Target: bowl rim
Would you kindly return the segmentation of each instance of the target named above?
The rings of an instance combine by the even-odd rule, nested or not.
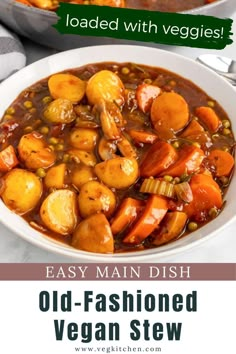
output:
[[[218,234],[228,225],[236,219],[236,210],[230,210],[228,216],[222,218],[223,210],[217,218],[189,235],[166,245],[152,249],[134,252],[107,254],[92,253],[79,250],[73,248],[55,240],[35,230],[20,216],[9,210],[1,200],[0,205],[0,211],[3,216],[0,220],[4,225],[20,237],[37,246],[52,252],[72,258],[90,261],[113,262],[117,262],[146,261],[154,258],[159,259],[168,256],[176,255],[197,246]],[[17,72],[1,83],[0,88],[0,92],[5,90],[5,86],[10,87],[21,78],[26,76],[36,67],[46,64],[50,64],[50,60],[55,61],[59,58],[63,61],[67,56],[74,56],[75,52],[79,54],[84,52],[90,58],[92,52],[99,50],[100,52],[107,51],[113,55],[122,51],[129,52],[127,51],[142,53],[146,50],[148,58],[148,52],[170,57],[174,60],[179,60],[194,66],[210,76],[225,86],[223,87],[236,95],[236,92],[229,83],[211,70],[203,66],[192,59],[183,56],[178,54],[161,49],[134,45],[116,45],[104,45],[92,46],[74,49],[54,54],[29,65]],[[20,226],[18,229],[13,221],[9,223],[8,218],[12,217]],[[41,74],[37,73],[38,77],[37,82],[44,78]],[[27,227],[27,234],[22,230],[23,224]],[[57,67],[54,69],[50,68],[54,73],[59,71]],[[78,67],[86,64],[78,63]],[[141,62],[145,64],[145,60],[142,58]],[[118,62],[125,62],[121,60],[115,60]],[[96,58],[94,62],[100,62]],[[63,66],[61,71],[66,70]],[[214,228],[211,226],[214,221]],[[70,70],[70,65],[66,68]],[[52,73],[48,73],[49,77]],[[19,93],[23,90],[19,89]],[[39,237],[32,237],[32,235]],[[180,76],[185,77],[182,74]]]

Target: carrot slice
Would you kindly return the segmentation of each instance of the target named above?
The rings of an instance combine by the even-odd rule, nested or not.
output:
[[[139,85],[136,91],[136,95],[138,106],[141,110],[142,111],[145,113],[149,112],[154,99],[161,93],[161,89],[157,86],[152,85],[144,83],[140,85]]]
[[[218,177],[224,176],[228,176],[230,173],[234,165],[234,159],[232,155],[229,152],[221,150],[215,149],[217,150],[212,150],[207,158],[210,163],[210,165],[214,168],[215,172],[215,175]]]
[[[153,102],[151,109],[151,119],[155,129],[159,135],[164,133],[164,134],[168,131],[177,132],[185,127],[188,122],[189,118],[189,112],[188,105],[184,98],[180,95],[174,92],[165,92],[156,98]]]
[[[195,113],[198,118],[202,121],[211,132],[215,132],[219,129],[221,125],[221,121],[213,109],[210,107],[201,106],[201,107],[196,108]]]
[[[158,138],[158,136],[156,134],[145,131],[132,129],[128,131],[128,133],[133,140],[138,143],[142,143],[153,144]]]
[[[0,171],[2,172],[6,172],[10,170],[16,166],[19,162],[16,155],[14,148],[12,145],[10,145],[0,152]]]
[[[196,135],[196,134],[204,132],[204,128],[198,122],[196,119],[193,119],[181,134],[181,138],[184,138],[189,136]]]
[[[114,217],[111,223],[111,228],[113,235],[117,234],[120,232],[133,221],[137,218],[138,214],[142,208],[143,206],[143,201],[132,198],[125,198],[122,202],[120,206],[118,211]]]
[[[192,202],[184,206],[184,210],[188,216],[197,220],[203,218],[205,213],[207,213],[210,209],[215,207],[219,209],[222,207],[223,203],[221,191],[218,185],[211,176],[204,174],[198,174],[191,177],[190,186],[192,190],[193,198]]]
[[[165,175],[166,174],[175,177],[180,176],[185,173],[192,173],[198,170],[202,162],[205,157],[203,150],[199,148],[192,145],[185,145],[180,151],[178,160],[171,166],[161,173],[161,175]]]
[[[165,215],[168,209],[168,203],[166,199],[159,196],[151,195],[148,200],[144,210],[141,216],[138,220],[134,225],[130,232],[127,234],[123,240],[124,243],[139,244],[154,231],[154,230],[159,224]]]
[[[143,178],[144,177],[156,176],[165,170],[177,160],[178,156],[178,155],[174,147],[168,143],[163,141],[158,141],[153,145],[151,147],[142,161],[140,167],[140,174]]]

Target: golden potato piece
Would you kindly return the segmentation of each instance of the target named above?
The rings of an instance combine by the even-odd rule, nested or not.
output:
[[[82,80],[76,76],[71,74],[61,73],[59,73],[51,76],[48,81],[48,85],[51,96],[55,99],[59,98],[66,99],[72,102],[72,103],[76,103],[80,101],[83,97],[85,93],[86,86],[86,82]]]
[[[16,213],[21,215],[25,214],[35,208],[39,201],[41,197],[42,193],[42,184],[39,178],[33,173],[29,171],[21,169],[16,168],[5,174],[4,179],[5,183],[4,188],[2,195],[3,202],[5,203],[7,207]]]
[[[101,101],[112,102],[116,102],[116,104],[121,105],[124,103],[124,86],[121,80],[116,74],[111,71],[107,70],[101,70],[92,76],[89,80],[86,89],[86,94],[88,99],[90,103],[94,105],[100,103]]]
[[[42,135],[36,132],[33,132],[22,136],[19,142],[18,147],[18,151],[20,158],[20,160],[24,162],[25,166],[30,169],[35,170],[39,168],[45,168],[49,167],[55,163],[56,157],[55,153],[49,148],[47,144]]]
[[[93,151],[93,150],[96,145],[99,136],[97,131],[94,129],[83,128],[79,128],[74,130],[73,130],[70,135],[70,144],[75,148],[87,151]]]
[[[118,157],[99,163],[95,166],[95,172],[99,179],[110,188],[122,189],[127,188],[134,184],[137,179],[139,175],[139,170],[137,161],[133,158]]]
[[[55,188],[60,189],[64,187],[65,185],[65,184],[66,164],[63,163],[56,166],[51,167],[47,172],[45,177],[44,180],[45,186],[48,188]]]
[[[81,187],[81,189],[78,198],[79,210],[82,217],[85,218],[91,215],[99,212],[103,212],[106,217],[111,216],[115,209],[116,205],[116,199],[115,195],[109,188],[102,184],[97,181],[89,181]]]
[[[59,123],[66,124],[73,122],[76,118],[76,114],[75,114],[72,102],[70,100],[63,98],[58,98],[49,103],[49,104],[45,109],[43,113],[45,119],[50,122],[55,124]]]
[[[84,165],[79,165],[78,167],[72,170],[71,175],[71,181],[73,185],[79,189],[83,186],[82,185],[97,178],[94,172],[94,171],[93,167],[88,166]]]
[[[173,211],[175,212],[170,212],[166,214],[163,220],[160,228],[152,243],[157,246],[159,246],[168,242],[181,235],[184,229],[188,218],[186,213],[177,211]]]
[[[82,162],[84,164],[87,166],[91,166],[92,167],[96,165],[97,161],[95,154],[92,152],[76,149],[70,149],[68,152],[68,153],[71,157],[73,159],[78,163]]]
[[[78,249],[90,252],[97,253],[114,253],[114,241],[110,226],[104,214],[98,213],[91,216],[81,222],[76,229],[73,234],[72,241],[72,246]]]
[[[62,235],[66,235],[72,233],[76,226],[78,221],[77,199],[76,193],[70,190],[65,189],[61,189],[55,191],[48,195],[46,199],[43,202],[40,209],[40,216],[43,222],[47,228],[53,231]]]

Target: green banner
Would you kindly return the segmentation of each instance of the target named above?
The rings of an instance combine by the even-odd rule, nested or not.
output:
[[[61,34],[74,34],[82,36],[108,37],[113,38],[163,44],[201,48],[218,49],[224,49],[227,45],[232,44],[231,33],[233,20],[229,19],[222,19],[211,16],[182,14],[176,13],[167,13],[151,11],[119,8],[104,6],[81,5],[61,3],[57,13],[59,20],[54,26]]]

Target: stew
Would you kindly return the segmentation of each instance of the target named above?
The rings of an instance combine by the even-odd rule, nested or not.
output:
[[[157,11],[177,12],[182,11],[188,10],[208,4],[219,0],[165,0],[59,0],[15,0],[26,5],[30,6],[34,6],[42,9],[49,10],[56,10],[60,2],[64,2],[76,4],[81,4],[96,5],[116,7],[124,7]]]
[[[21,93],[6,111],[0,125],[0,192],[2,200],[8,208],[20,215],[34,228],[73,247],[90,252],[111,253],[134,251],[157,247],[187,235],[218,216],[224,204],[224,196],[230,182],[234,165],[233,151],[235,143],[229,117],[218,103],[190,81],[164,69],[129,63],[97,63],[55,74],[34,84]]]

